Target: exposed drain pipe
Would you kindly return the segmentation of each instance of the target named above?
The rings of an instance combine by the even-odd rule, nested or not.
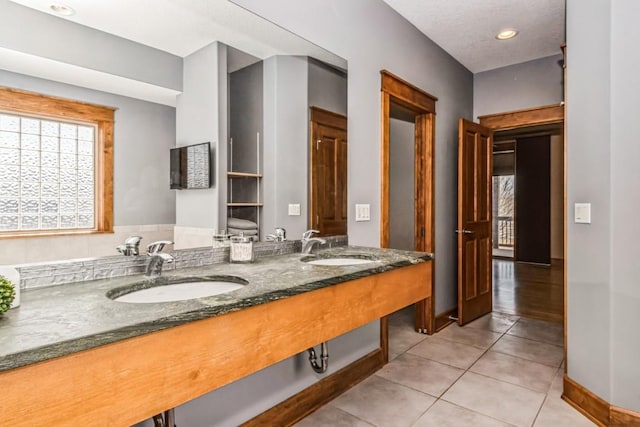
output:
[[[307,350],[309,353],[309,361],[313,370],[317,373],[326,373],[328,366],[328,359],[329,359],[327,342],[321,342],[321,352],[320,357],[321,361],[320,366],[317,362],[317,356],[314,347],[312,347]]]
[[[160,414],[155,415],[152,419],[154,423],[154,427],[175,427],[175,414],[174,409],[170,409]]]

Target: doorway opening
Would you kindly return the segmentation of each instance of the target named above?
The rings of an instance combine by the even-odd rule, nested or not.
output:
[[[494,129],[493,161],[493,254],[493,309],[500,312],[562,323],[564,308],[564,228],[566,213],[565,201],[564,144],[564,109],[562,104],[534,109],[480,117],[480,123]]]
[[[435,119],[435,105],[437,98],[383,69],[381,73],[382,129],[381,164],[381,212],[380,247],[385,248],[396,246],[400,249],[408,249],[434,253],[434,171],[433,162]],[[434,302],[433,269],[429,283],[425,283],[429,297],[415,304],[414,326],[416,331],[430,334],[434,332]],[[388,321],[385,317],[381,322],[381,339],[388,352]],[[394,197],[403,197],[403,202],[409,209],[397,209],[399,204],[392,202],[392,193]]]
[[[564,175],[563,158],[564,154],[563,125],[559,124],[529,126],[506,131],[495,131],[493,147],[493,197],[492,252],[494,257],[514,259],[519,262],[525,262],[550,266],[553,260],[563,259],[563,197]]]

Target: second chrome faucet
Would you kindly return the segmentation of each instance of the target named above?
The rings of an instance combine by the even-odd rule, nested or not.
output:
[[[325,244],[327,240],[320,238],[311,236],[318,233],[320,231],[311,229],[304,232],[302,238],[301,242],[302,246],[301,254],[310,254],[313,248],[317,244]]]
[[[151,243],[147,247],[147,254],[150,258],[146,271],[145,276],[151,278],[157,277],[161,275],[164,263],[171,263],[174,261],[174,257],[167,253],[162,252],[165,245],[172,244],[174,243],[171,241],[159,241]]]

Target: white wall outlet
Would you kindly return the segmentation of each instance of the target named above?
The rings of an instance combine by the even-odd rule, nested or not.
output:
[[[288,207],[288,215],[291,216],[300,216],[301,214],[300,204],[289,204]]]
[[[356,204],[355,207],[356,214],[355,217],[355,221],[370,221],[370,205],[368,204]]]
[[[574,223],[582,223],[591,224],[591,203],[574,203]]]

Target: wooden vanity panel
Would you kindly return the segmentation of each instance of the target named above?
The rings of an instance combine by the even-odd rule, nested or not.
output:
[[[4,425],[19,426],[32,426],[36,425],[129,426],[257,371],[411,304],[429,297],[432,263],[426,262],[347,282],[215,317],[148,334],[51,360],[0,373],[0,390],[5,390],[0,405]]]

